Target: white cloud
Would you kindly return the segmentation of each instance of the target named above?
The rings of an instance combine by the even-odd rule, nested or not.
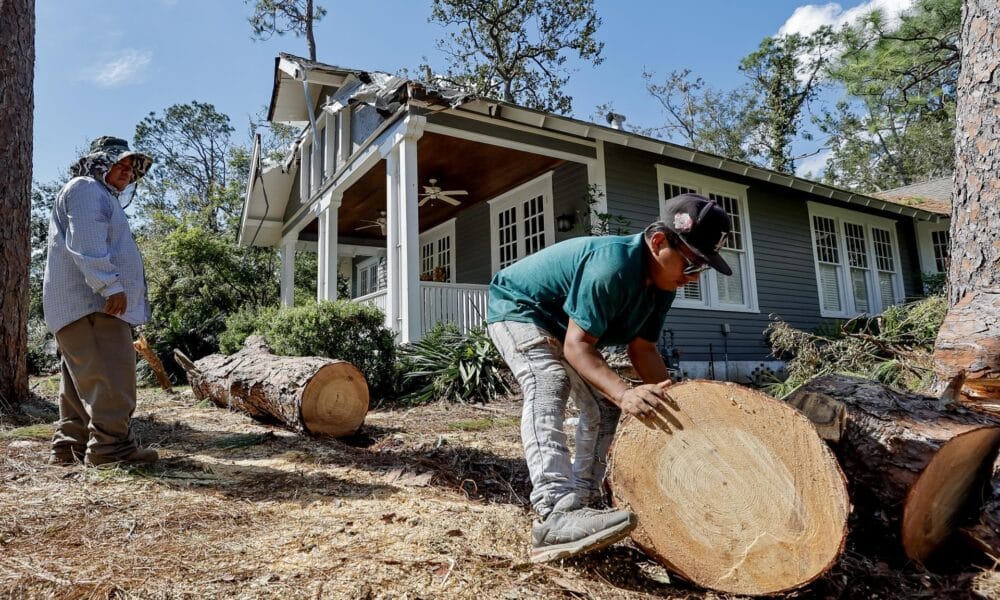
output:
[[[816,4],[810,4],[798,7],[778,31],[778,35],[787,35],[795,33],[807,35],[826,25],[838,28],[845,24],[853,24],[875,10],[881,10],[886,18],[887,24],[891,26],[899,22],[901,14],[912,7],[914,0],[868,0],[855,7],[845,10],[841,4],[833,2],[822,5]]]
[[[832,150],[826,149],[814,155],[804,158],[797,162],[795,170],[795,175],[799,177],[809,177],[814,180],[820,180],[826,167],[826,162],[832,155]]]
[[[152,60],[152,52],[132,49],[124,49],[111,56],[106,60],[85,69],[82,74],[84,79],[103,87],[115,87],[141,81]]]

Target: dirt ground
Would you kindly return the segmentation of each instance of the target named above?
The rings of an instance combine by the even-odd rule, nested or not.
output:
[[[526,502],[529,484],[519,445],[517,397],[485,408],[439,404],[406,410],[374,409],[359,434],[344,440],[306,438],[200,402],[183,388],[173,395],[150,389],[142,390],[134,427],[142,443],[159,449],[163,460],[151,468],[100,470],[47,466],[46,461],[55,412],[56,379],[33,380],[36,398],[18,422],[0,422],[0,598],[507,598],[724,598],[678,580],[626,542],[588,556],[556,564],[533,565],[528,562],[531,516]],[[903,562],[890,550],[879,556],[860,554],[854,532],[842,559],[826,576],[787,598],[997,598],[1000,574],[962,561],[935,575]]]

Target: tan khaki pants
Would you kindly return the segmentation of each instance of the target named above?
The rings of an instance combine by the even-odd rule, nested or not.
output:
[[[135,350],[132,344],[131,325],[117,318],[103,313],[92,313],[58,330],[55,336],[62,354],[59,404],[60,419],[52,444],[52,453],[68,457],[71,453],[82,459],[84,452],[92,456],[123,458],[137,447],[130,434],[129,422],[136,406]]]

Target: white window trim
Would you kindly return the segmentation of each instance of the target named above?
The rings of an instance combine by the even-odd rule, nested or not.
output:
[[[437,254],[436,244],[441,238],[450,237],[451,261],[449,272],[449,277],[447,283],[454,283],[455,278],[456,264],[455,241],[456,243],[456,229],[455,227],[456,217],[442,223],[419,234],[419,238],[418,247],[422,249],[426,244],[435,243],[435,257]]]
[[[381,262],[381,256],[373,256],[358,263],[355,268],[355,273],[360,288],[361,276],[361,272],[370,268],[374,265],[376,267],[375,271],[376,281],[374,289],[363,292],[363,294],[359,288],[359,297],[385,289],[384,287],[379,287],[378,280],[378,269],[377,265]]]
[[[750,218],[747,195],[747,186],[657,164],[657,179],[659,216],[661,220],[665,218],[664,205],[666,200],[665,185],[669,183],[697,190],[699,194],[706,196],[715,193],[738,199],[742,218],[742,233],[746,262],[744,292],[746,303],[742,305],[723,304],[718,301],[716,279],[721,276],[713,270],[706,271],[701,280],[702,300],[676,298],[672,307],[727,312],[760,313],[759,308]]]
[[[847,249],[843,226],[844,220],[864,227],[869,266],[866,273],[866,278],[871,285],[869,303],[872,309],[870,314],[876,314],[888,307],[883,306],[876,281],[871,281],[872,275],[878,273],[872,228],[879,228],[889,232],[893,253],[894,270],[893,285],[894,304],[900,303],[905,297],[905,289],[902,276],[901,257],[897,231],[897,224],[894,220],[809,201],[807,202],[811,245],[813,252],[817,291],[820,299],[820,315],[827,318],[853,318],[862,313],[855,309],[854,296],[849,287],[849,274],[846,265]],[[813,216],[827,217],[835,220],[838,231],[837,237],[839,262],[838,266],[842,311],[830,311],[823,308],[819,257],[816,250],[816,241]]]
[[[937,269],[933,248],[933,242],[932,233],[950,230],[950,219],[944,219],[938,222],[917,221],[916,225],[917,243],[918,247],[921,271],[924,273],[940,273]]]
[[[500,268],[499,232],[495,224],[499,213],[528,199],[539,195],[543,196],[543,221],[545,230],[544,235],[546,249],[555,243],[555,223],[553,211],[552,170],[534,179],[514,188],[488,201],[490,209],[491,253],[491,273],[495,274]],[[524,238],[519,234],[518,239],[518,251],[519,259],[524,258],[523,249]],[[519,233],[521,225],[519,222]]]

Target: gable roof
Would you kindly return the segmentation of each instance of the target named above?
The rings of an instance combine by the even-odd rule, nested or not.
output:
[[[933,179],[923,182],[900,187],[873,194],[875,197],[905,206],[918,208],[941,215],[950,216],[951,212],[953,192],[953,181],[951,176]]]
[[[384,73],[345,68],[316,62],[286,53],[276,56],[274,85],[268,120],[303,125],[308,124],[313,115],[309,111],[318,104],[321,87],[328,86],[337,91],[347,83],[360,81],[381,103],[397,106],[408,103],[420,106],[473,112],[495,119],[582,138],[599,140],[670,157],[687,162],[794,189],[845,204],[861,205],[921,220],[938,221],[944,215],[950,215],[950,211],[932,210],[921,205],[897,201],[844,189],[635,133],[493,99],[474,95],[433,83],[404,79]],[[352,100],[377,104],[352,92]],[[383,82],[392,82],[392,90],[382,87]],[[310,102],[308,106],[304,100],[308,95]]]

